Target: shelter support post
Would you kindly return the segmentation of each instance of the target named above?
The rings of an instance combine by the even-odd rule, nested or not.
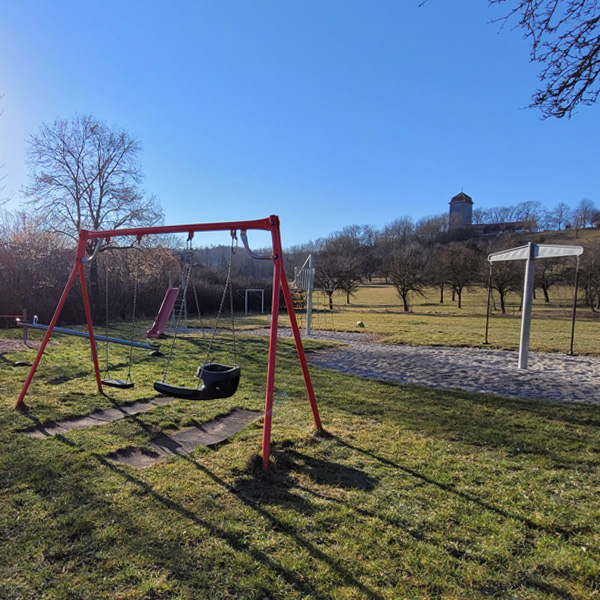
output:
[[[577,256],[576,261],[576,268],[575,277],[574,292],[572,314],[571,330],[570,341],[569,355],[574,355],[574,341],[575,327],[577,308],[578,291],[579,283],[579,256]]]
[[[519,356],[518,369],[527,369],[528,365],[529,342],[530,336],[534,284],[535,268],[535,244],[528,242],[529,254],[526,261],[522,314],[521,333],[519,351]]]
[[[488,344],[489,321],[490,317],[491,298],[492,286],[492,265],[490,262],[490,268],[488,284],[487,304],[486,313],[486,320],[485,331],[484,344]]]

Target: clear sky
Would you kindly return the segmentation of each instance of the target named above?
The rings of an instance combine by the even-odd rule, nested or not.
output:
[[[21,206],[20,188],[28,181],[24,159],[27,137],[37,132],[41,124],[86,113],[133,133],[143,143],[144,188],[160,197],[168,224],[261,218],[273,213],[281,216],[284,246],[311,241],[353,223],[382,226],[403,215],[419,218],[447,211],[449,199],[463,189],[480,209],[534,200],[551,207],[563,201],[573,205],[586,197],[600,204],[599,106],[583,107],[569,120],[541,120],[539,111],[526,108],[537,85],[537,66],[529,63],[529,47],[520,33],[489,22],[500,14],[484,0],[430,0],[421,8],[418,0],[78,0],[7,0],[0,11],[0,103],[0,162],[7,192],[16,192],[8,208]]]

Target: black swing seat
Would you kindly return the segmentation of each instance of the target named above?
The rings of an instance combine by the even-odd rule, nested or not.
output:
[[[208,363],[198,369],[198,373],[205,385],[198,389],[176,386],[158,381],[154,382],[154,389],[158,392],[167,396],[192,400],[206,400],[223,399],[233,396],[237,390],[241,374],[241,370],[239,366],[229,366],[218,363]]]
[[[123,389],[129,389],[134,387],[134,383],[130,381],[125,381],[120,379],[109,378],[101,380],[102,384],[108,386]]]

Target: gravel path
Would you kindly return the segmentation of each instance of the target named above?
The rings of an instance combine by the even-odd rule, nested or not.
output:
[[[346,343],[335,348],[310,353],[307,358],[314,365],[356,375],[361,377],[415,384],[434,388],[457,389],[508,396],[594,404],[600,403],[600,357],[584,357],[545,353],[529,353],[529,370],[518,370],[518,352],[471,348],[458,348],[423,346],[404,346],[377,343],[377,337],[362,333],[322,332],[312,333],[309,339],[321,339]],[[291,336],[291,331],[281,331],[282,336]]]

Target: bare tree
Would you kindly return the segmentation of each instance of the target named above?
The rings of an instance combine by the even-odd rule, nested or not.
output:
[[[531,106],[539,108],[544,117],[570,117],[578,104],[591,105],[597,100],[600,90],[597,79],[600,68],[600,16],[597,0],[489,0],[490,4],[510,5],[508,12],[502,20],[506,22],[515,22],[525,33],[525,37],[531,41],[531,61],[541,64],[539,78],[542,86],[533,94]]]
[[[583,199],[578,204],[573,211],[573,218],[579,229],[586,227],[593,224],[593,219],[597,210],[593,202],[588,199]]]
[[[41,219],[24,211],[12,212],[1,210],[0,215],[0,288],[3,292],[0,296],[0,313],[16,314],[26,306],[32,314],[37,314],[43,320],[49,318],[52,309],[59,297],[67,277],[73,250],[67,247],[64,240],[47,232]],[[72,317],[67,306],[67,315]]]
[[[105,123],[90,116],[78,115],[72,120],[57,119],[51,127],[43,123],[38,135],[32,135],[28,141],[27,159],[30,170],[31,184],[24,189],[35,214],[43,216],[47,230],[68,238],[76,239],[81,228],[93,230],[153,225],[163,219],[162,210],[153,196],[145,197],[140,187],[142,176],[139,160],[140,142],[125,131],[110,129]],[[92,298],[98,298],[99,280],[97,260],[90,263],[90,283],[93,291]],[[92,253],[95,244],[90,244],[86,251]]]
[[[563,227],[568,222],[571,217],[571,210],[567,204],[561,201],[555,208],[550,211],[549,216],[549,220],[551,227],[555,227],[559,232]]]
[[[540,202],[536,201],[524,201],[515,206],[515,216],[517,221],[523,221],[526,225],[528,229],[536,229],[543,221],[545,212]]]
[[[476,224],[485,224],[511,222],[518,220],[519,210],[518,206],[501,206],[497,207],[493,207],[486,209],[475,209],[473,212],[473,222]]]
[[[385,227],[379,236],[377,242],[377,252],[380,263],[380,274],[385,277],[386,283],[389,281],[389,273],[388,269],[390,262],[390,257],[396,250],[404,248],[408,243],[414,240],[415,230],[415,225],[412,219],[408,216],[404,216],[396,219]]]
[[[376,228],[371,225],[365,225],[360,227],[360,248],[362,268],[362,275],[371,283],[373,276],[379,269],[382,263],[380,255],[378,251],[379,234]]]
[[[438,289],[440,293],[439,298],[440,305],[444,303],[444,293],[446,289],[447,280],[443,265],[444,256],[446,251],[446,246],[439,244],[431,250],[430,259],[428,262],[428,272],[427,277],[430,285]]]
[[[488,222],[488,211],[484,209],[478,208],[473,210],[472,216],[472,220],[473,224],[483,224]]]
[[[315,285],[320,289],[324,291],[328,298],[329,310],[333,311],[334,307],[333,300],[333,295],[336,289],[336,285],[333,279],[329,275],[321,263],[315,267]]]
[[[550,303],[549,291],[551,287],[558,283],[564,282],[565,276],[564,277],[565,271],[563,261],[559,259],[547,258],[547,259],[536,261],[535,276],[535,287],[542,289],[545,303]]]
[[[418,220],[416,224],[415,231],[417,238],[423,243],[428,244],[432,244],[440,240],[444,233],[448,232],[449,222],[449,215],[445,213],[443,214],[425,217]]]
[[[142,176],[139,160],[140,142],[124,130],[114,130],[92,116],[78,115],[70,121],[58,119],[50,126],[43,124],[38,134],[29,137],[27,155],[31,182],[24,191],[35,211],[43,215],[50,230],[75,239],[80,229],[89,229],[93,230],[157,224],[164,215],[154,196],[145,197],[140,187]]]
[[[387,267],[392,285],[394,286],[403,303],[403,309],[405,313],[410,311],[408,299],[411,293],[423,294],[423,291],[428,283],[428,256],[424,248],[417,244],[409,244],[402,248],[397,250],[389,257]]]
[[[396,219],[391,223],[384,227],[383,234],[384,238],[392,239],[399,242],[402,244],[406,243],[414,233],[415,229],[415,225],[411,217],[405,216]]]
[[[512,292],[519,293],[522,291],[523,272],[518,261],[504,261],[502,262],[494,263],[492,271],[491,283],[491,287],[498,292],[500,300],[500,305],[502,314],[506,314],[506,299],[508,294]]]
[[[506,301],[509,293],[522,293],[523,287],[523,266],[522,261],[502,261],[492,263],[492,269],[488,263],[483,268],[481,274],[481,278],[487,286],[491,273],[491,288],[499,293],[500,305],[502,314],[506,314]],[[520,238],[514,235],[505,235],[493,243],[488,247],[486,254],[497,251],[504,250],[517,246]]]
[[[340,289],[346,292],[346,302],[350,304],[350,298],[356,291],[362,279],[362,274],[364,266],[361,251],[361,241],[358,233],[361,228],[355,229],[359,226],[350,226],[341,232],[337,232],[327,239],[318,256],[318,267],[316,271],[316,278],[326,291],[331,290],[328,294],[330,299],[330,306],[332,306],[332,294],[335,289]]]
[[[439,255],[439,261],[438,269],[440,273],[440,277],[449,285],[457,299],[458,303],[458,308],[462,309],[462,296],[464,289],[469,287],[478,281],[481,267],[483,260],[482,255],[471,246],[463,243],[449,243]]]
[[[592,311],[597,312],[600,307],[600,245],[596,242],[587,246],[585,251],[581,258],[581,283],[585,298],[586,304],[590,307]]]

